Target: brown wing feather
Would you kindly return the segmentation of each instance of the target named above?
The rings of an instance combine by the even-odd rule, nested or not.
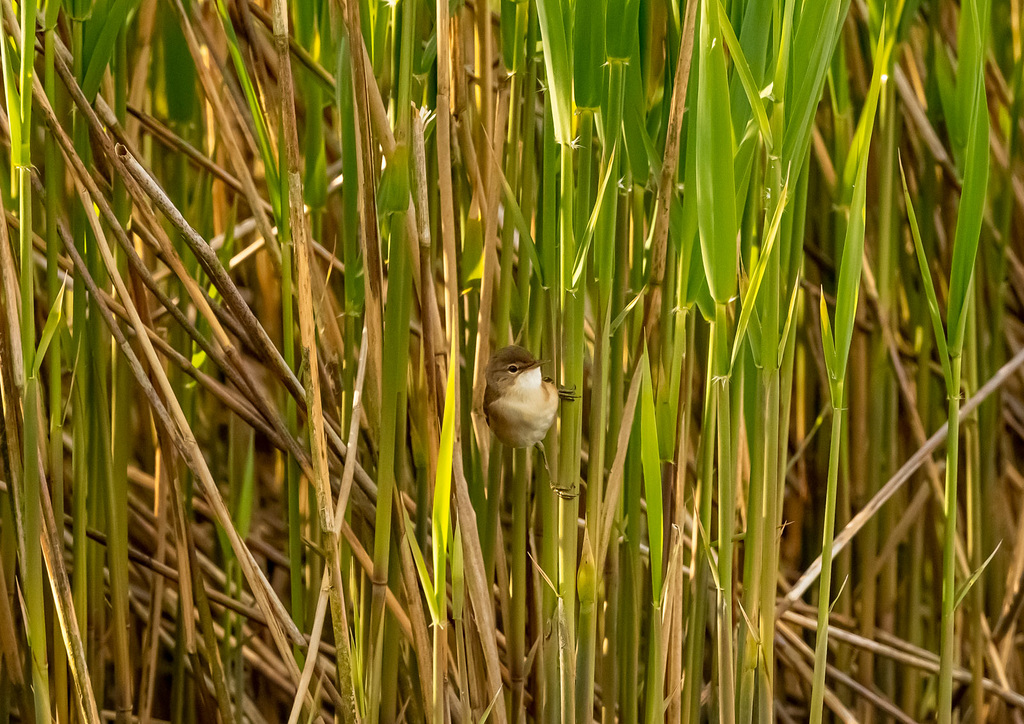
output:
[[[485,419],[490,427],[490,410],[491,406],[498,396],[496,390],[492,385],[488,384],[485,388],[485,393],[483,407],[485,414]]]

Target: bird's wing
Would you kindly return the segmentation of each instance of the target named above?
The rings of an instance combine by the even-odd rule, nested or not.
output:
[[[489,414],[491,406],[498,396],[493,386],[488,384],[485,388],[485,391],[483,407],[485,415],[485,419],[490,427],[490,416]]]

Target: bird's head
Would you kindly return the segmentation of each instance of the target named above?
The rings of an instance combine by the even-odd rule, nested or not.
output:
[[[529,351],[519,345],[509,345],[499,350],[492,355],[488,363],[486,374],[486,384],[499,394],[519,384],[527,382],[528,378],[536,377],[536,381],[539,387],[541,380],[539,368],[542,362],[534,358]]]

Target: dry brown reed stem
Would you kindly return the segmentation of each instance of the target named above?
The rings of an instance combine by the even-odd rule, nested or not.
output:
[[[882,656],[931,674],[937,673],[939,669],[938,657],[931,652],[913,646],[901,640],[900,647],[861,636],[840,626],[832,625],[830,629],[830,637],[865,651]],[[1019,692],[998,683],[989,678],[984,678],[984,689],[993,694],[1012,706],[1024,711],[1024,696]],[[816,621],[808,616],[791,609],[783,614],[782,619],[805,629],[813,629],[816,625]],[[963,683],[971,682],[972,674],[970,670],[957,666],[953,671],[954,680]],[[879,638],[885,636],[884,632],[879,632]]]
[[[490,583],[486,577],[482,551],[479,536],[468,535],[463,537],[466,579],[468,586],[469,599],[484,656],[484,664],[488,687],[487,696],[495,700],[495,706],[492,713],[498,723],[503,724],[507,719],[504,697],[498,695],[502,688],[501,666],[495,636],[496,626],[494,614],[491,604]],[[456,439],[454,453],[453,486],[459,520],[464,529],[478,530],[476,516],[469,493],[468,485],[464,472],[461,446]]]
[[[14,504],[15,524],[19,529],[23,527],[19,484],[24,463],[19,457],[24,418],[16,412],[16,400],[20,398],[19,385],[24,386],[24,371],[19,336],[20,325],[17,300],[21,297],[6,224],[0,222],[0,270],[9,330],[4,336],[7,340],[7,350],[0,348],[0,356],[10,356],[6,364],[1,365],[4,404],[2,414],[5,437],[0,442],[4,446],[5,472],[10,474],[10,490]],[[92,724],[100,724],[95,696],[85,657],[85,652],[76,616],[63,555],[63,547],[54,518],[44,462],[41,454],[37,463],[43,528],[40,541],[55,604],[54,608],[63,639],[72,664],[72,673],[78,699],[78,707],[84,719]],[[9,24],[13,15],[9,4],[5,4],[4,14]],[[7,216],[0,197],[0,215]],[[24,551],[19,551],[19,560],[25,560]],[[25,536],[18,535],[19,548]]]
[[[308,413],[308,402],[297,379],[271,341],[262,325],[242,299],[240,294],[207,242],[192,228],[162,190],[136,159],[123,146],[116,152],[131,177],[181,232],[198,258],[220,289],[222,283],[227,292],[222,291],[237,321],[242,325],[241,337],[249,340],[263,359],[270,364],[278,377]],[[261,403],[264,413],[280,434],[287,438],[289,434],[282,419],[267,395],[254,385],[244,384],[241,389],[249,388]],[[347,449],[333,425],[328,424],[325,417],[325,433],[332,449],[343,460],[347,454]],[[361,483],[369,490],[375,489],[365,472],[359,467]],[[226,352],[229,356],[234,354],[232,345],[226,345]],[[233,365],[240,371],[245,370],[239,361]],[[306,459],[303,453],[297,453],[297,460]]]
[[[301,385],[293,371],[288,368],[281,354],[274,345],[263,326],[243,299],[237,287],[227,274],[213,250],[202,236],[192,227],[158,184],[122,144],[115,149],[116,158],[123,166],[125,172],[152,201],[155,205],[180,232],[204,270],[224,297],[228,307],[264,360],[293,395],[299,397],[303,395]]]
[[[604,517],[601,521],[595,545],[595,570],[603,570],[614,530],[615,516],[624,481],[625,458],[628,447],[627,443],[632,429],[642,380],[640,361],[634,369],[626,402],[623,409],[617,444],[616,453],[609,476],[605,496],[605,504]]]
[[[784,627],[777,627],[775,653],[793,668],[809,687],[813,676],[813,670],[806,660],[813,660],[813,652],[807,644],[795,637]],[[824,698],[825,703],[838,719],[846,724],[858,724],[858,720],[854,715],[843,703],[832,689],[825,689]]]
[[[827,665],[826,670],[828,675],[849,687],[877,710],[884,713],[905,724],[917,724],[914,720],[903,712],[890,701],[858,681],[853,677],[831,665]],[[791,647],[790,651],[809,660],[813,660],[814,652],[805,642],[794,634],[788,627],[778,626],[776,638],[780,643],[784,642]],[[827,703],[830,692],[834,698],[829,707],[841,718],[845,719],[847,713],[852,717],[852,712],[844,711],[837,708],[841,705],[833,690],[827,690],[825,695]],[[791,656],[789,661],[802,671],[803,667]],[[851,721],[856,724],[857,720],[854,716]]]
[[[377,219],[375,172],[374,160],[376,156],[371,141],[368,89],[377,86],[368,68],[367,57],[363,49],[359,3],[337,1],[343,12],[351,60],[355,115],[354,120],[359,151],[357,155],[359,199],[358,210],[361,231],[359,240],[364,262],[365,323],[369,342],[368,394],[369,404],[365,411],[372,434],[376,439],[380,421],[380,407],[382,396],[383,312],[383,275]]]
[[[150,367],[160,386],[162,394],[170,407],[166,409],[135,353],[108,310],[102,309],[104,320],[126,358],[133,374],[149,401],[161,424],[166,427],[180,452],[199,482],[229,540],[244,573],[270,625],[270,630],[282,654],[288,651],[287,641],[301,644],[301,636],[238,533],[177,400],[163,371],[137,311],[119,274],[102,229],[94,215],[86,214],[97,237],[97,245],[118,294],[124,302]],[[70,140],[57,120],[37,79],[33,92],[47,124],[55,135],[86,208],[95,203],[116,235],[124,237],[124,233],[96,185],[75,154]],[[93,296],[98,297],[98,291],[76,249],[72,245],[67,247],[79,273],[89,286]],[[299,673],[292,660],[295,679]],[[172,205],[173,212],[180,219],[180,215]],[[123,246],[129,246],[125,238]]]
[[[282,97],[283,136],[288,168],[287,188],[291,232],[295,240],[295,248],[302,370],[311,426],[310,441],[313,469],[313,482],[316,492],[320,519],[325,537],[327,571],[324,578],[330,600],[335,635],[338,643],[336,662],[338,684],[343,694],[341,721],[355,723],[358,719],[352,676],[348,618],[343,592],[345,588],[339,561],[340,552],[337,517],[334,512],[328,465],[324,415],[320,384],[317,341],[310,267],[312,259],[309,222],[305,214],[300,172],[301,160],[298,145],[290,55],[287,42],[287,18],[282,0],[273,0],[274,37],[277,47],[282,86],[290,91]],[[316,662],[315,652],[310,658]]]
[[[675,182],[679,156],[679,147],[692,58],[696,13],[699,2],[688,2],[674,76],[664,155],[658,182],[657,203],[652,242],[651,268],[649,280],[649,293],[645,301],[644,328],[648,336],[658,326],[661,309],[662,285],[664,278],[669,228],[670,204],[676,190]]]
[[[298,441],[283,429],[276,409],[269,405],[265,393],[255,396],[261,408],[256,408],[251,399],[241,396],[209,375],[194,367],[191,362],[175,349],[155,331],[151,323],[145,323],[145,328],[150,339],[159,353],[206,389],[248,424],[265,436],[279,449],[294,455],[304,472],[309,475],[311,470],[308,454],[299,446]],[[240,391],[262,389],[250,381],[244,381],[240,376],[246,368],[238,362],[231,364],[222,356],[221,351],[209,343],[152,279],[148,269],[139,261],[139,275],[149,290],[156,295],[166,311],[170,313],[191,338],[228,377]],[[105,291],[100,289],[100,301],[125,322],[131,322],[128,312]],[[58,234],[65,244],[70,243],[71,236],[62,220],[58,225]],[[68,274],[73,274],[72,263],[62,256],[58,261]],[[17,221],[8,215],[8,223],[17,229]],[[37,237],[35,241],[37,248],[43,249],[44,242]],[[371,482],[365,471],[360,468],[364,482]],[[128,333],[134,336],[134,331],[129,328]],[[137,294],[132,299],[141,299]]]
[[[122,233],[115,236],[124,250],[134,273],[133,281],[140,278],[204,351],[216,360],[240,390],[253,395],[261,404],[263,414],[275,429],[273,437],[289,442],[290,451],[308,470],[309,464],[308,457],[292,440],[280,415],[262,388],[249,380],[245,367],[238,358],[236,349],[222,329],[205,296],[196,283],[185,271],[181,261],[158,225],[146,211],[145,200],[133,176],[126,176],[127,187],[136,197],[136,211],[149,222],[137,229],[148,229],[154,232],[147,237],[161,252],[161,258],[168,264],[188,290],[193,301],[217,334],[219,343],[228,361],[221,360],[220,354],[206,343],[173,302],[169,300],[152,278],[150,273]],[[130,154],[120,154],[107,139],[90,105],[86,103],[77,84],[63,63],[59,63],[58,68],[69,90],[105,145],[108,155],[134,159]],[[167,207],[175,208],[157,187],[145,189],[148,193],[164,200]],[[140,179],[150,179],[148,173],[140,165],[135,169]],[[112,215],[101,201],[100,206],[109,221]],[[370,480],[362,469],[361,483]],[[336,445],[341,455],[345,454],[344,447]],[[272,345],[264,345],[263,350],[269,349],[276,352]],[[243,333],[243,338],[253,339]],[[242,308],[249,309],[242,302]],[[152,187],[156,184],[143,184]]]
[[[80,629],[76,617],[72,594],[63,554],[63,542],[54,519],[49,488],[46,476],[40,474],[41,500],[44,525],[42,536],[42,550],[55,603],[54,608],[65,645],[72,663],[72,672],[76,690],[79,698],[78,705],[84,719],[91,724],[99,724],[96,699],[87,665]],[[40,461],[40,471],[44,467]]]
[[[24,431],[24,411],[17,408],[25,378],[24,357],[11,351],[21,347],[17,342],[20,324],[17,301],[22,297],[15,281],[18,277],[13,257],[10,253],[10,242],[6,224],[0,223],[0,269],[8,324],[12,325],[4,336],[8,341],[7,350],[0,348],[0,356],[10,356],[2,366],[4,439],[0,443],[4,448],[5,473],[10,475],[10,492],[12,496],[15,528],[24,529],[20,484],[26,462],[19,457]],[[42,524],[39,542],[25,542],[23,535],[17,535],[19,560],[25,561],[24,544],[41,544],[62,637],[71,659],[73,677],[78,697],[78,708],[85,720],[97,724],[99,720],[92,684],[87,665],[80,631],[75,614],[67,572],[64,564],[62,540],[57,534],[41,450],[36,450],[37,460],[32,463],[36,465],[41,491],[40,499]],[[8,5],[3,9],[9,24],[13,15]],[[7,215],[0,198],[0,215]],[[44,435],[39,437],[42,446],[46,444]]]
[[[492,312],[495,298],[495,286],[500,280],[498,252],[498,203],[500,196],[500,182],[494,173],[484,175],[484,180],[493,179],[489,186],[485,186],[480,209],[484,231],[483,272],[481,283],[481,295],[477,318],[478,331],[475,344],[473,393],[471,407],[477,444],[482,460],[489,461],[490,441],[490,432],[483,415],[486,361],[492,352],[490,348]],[[492,141],[484,128],[484,153],[491,161],[486,167],[497,166],[504,153],[505,132],[495,134]],[[508,112],[508,92],[502,92],[499,97],[497,110],[498,118],[494,120],[496,129],[507,126]],[[485,468],[482,475],[488,475]]]
[[[270,251],[275,268],[279,269],[281,253],[280,248],[272,231],[272,225],[263,210],[260,197],[249,169],[250,167],[242,151],[241,142],[235,135],[236,126],[224,105],[219,83],[213,76],[211,66],[204,61],[203,53],[185,8],[180,0],[175,0],[170,4],[178,16],[180,25],[206,98],[210,104],[218,123],[228,156],[242,184],[245,198]]]
[[[946,439],[949,423],[944,423],[900,468],[879,490],[865,506],[856,514],[836,537],[833,552],[833,560],[845,548],[861,529],[894,494],[902,487]],[[961,406],[960,417],[965,418],[981,405],[983,401],[1004,384],[1024,365],[1024,347],[1007,362]],[[804,572],[777,606],[777,615],[781,615],[803,596],[820,574],[822,562],[819,556]]]

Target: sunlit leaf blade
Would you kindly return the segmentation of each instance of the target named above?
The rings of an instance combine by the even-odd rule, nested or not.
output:
[[[989,21],[989,7],[991,0],[965,0],[960,5],[959,23],[957,29],[957,77],[952,91],[954,100],[949,106],[949,125],[952,144],[962,159],[969,151],[977,93],[983,86],[985,55],[985,36]]]
[[[641,449],[643,473],[647,507],[648,533],[650,549],[653,600],[657,602],[661,597],[663,546],[664,541],[663,522],[663,503],[661,469],[653,388],[650,369],[650,362],[645,345],[642,368],[641,411]]]
[[[860,284],[864,246],[866,201],[867,165],[868,157],[866,151],[861,160],[852,198],[850,213],[839,271],[839,279],[836,296],[835,341],[836,367],[832,372],[840,378],[845,377],[847,361],[854,331]]]
[[[876,113],[883,85],[887,80],[887,74],[894,40],[883,34],[878,39],[873,60],[874,68],[871,81],[855,134],[850,146],[843,174],[843,185],[850,188],[855,186],[861,163],[868,150],[872,135]]]
[[[434,577],[434,586],[438,610],[442,610],[445,591],[445,565],[447,560],[450,522],[452,465],[455,440],[455,367],[459,361],[457,338],[452,336],[448,374],[435,480],[432,517]]]
[[[836,379],[835,371],[836,365],[835,343],[833,336],[829,314],[823,288],[820,291],[820,316],[823,351],[825,364],[831,381]]]
[[[613,334],[633,310],[637,304],[643,297],[647,287],[645,286],[626,304],[620,312],[613,320],[610,327],[610,332]]]
[[[782,334],[780,339],[777,364],[781,367],[782,363],[783,353],[787,346],[789,335],[791,331],[793,322],[796,316],[797,304],[799,298],[800,284],[794,284],[790,296],[787,313]]]
[[[870,87],[847,162],[849,169],[855,169],[855,173],[844,174],[845,183],[852,184],[850,209],[839,272],[835,322],[835,350],[837,367],[833,372],[841,380],[845,379],[847,363],[855,325],[864,250],[867,173],[870,145],[879,98],[888,66],[892,43],[883,32],[878,39],[874,61],[874,69]],[[834,404],[843,404],[837,400]]]

